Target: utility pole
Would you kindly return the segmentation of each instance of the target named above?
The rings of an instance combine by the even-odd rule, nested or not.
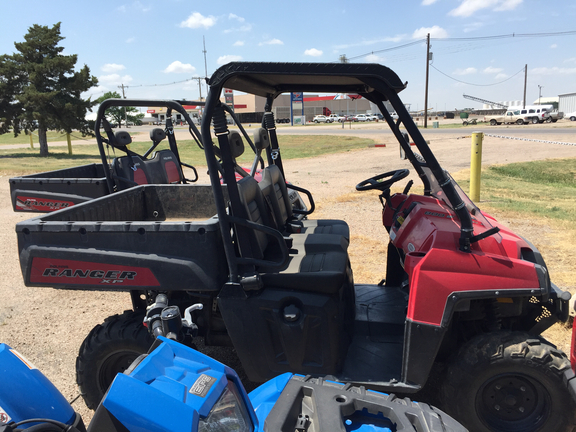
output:
[[[525,110],[526,104],[526,98],[527,80],[527,63],[525,66],[525,72],[524,89],[524,96],[523,107]]]
[[[430,48],[430,35],[428,32],[427,37],[427,43],[426,66],[426,72],[425,89],[425,93],[424,116],[424,128],[427,128],[427,121],[428,113],[427,115],[428,105],[428,94],[429,74],[429,70]]]
[[[123,82],[120,87],[119,85],[118,88],[122,88],[122,94],[124,99],[126,99],[124,88],[128,86],[124,86]],[[127,116],[126,107],[123,107],[124,112],[125,122],[126,127],[128,127],[127,120]]]
[[[539,89],[539,96],[538,103],[540,106],[541,102],[541,90],[543,87],[542,85],[538,85]]]
[[[204,55],[205,69],[205,79],[207,79],[208,78],[207,73],[207,66],[206,53],[207,53],[205,45],[205,38],[203,35],[203,51],[202,51]],[[206,91],[208,92],[208,86]],[[206,81],[206,86],[208,85]]]

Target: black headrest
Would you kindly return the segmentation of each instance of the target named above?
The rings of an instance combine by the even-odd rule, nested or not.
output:
[[[118,147],[119,146],[125,146],[131,144],[132,141],[129,132],[125,131],[118,131],[116,132],[115,133],[115,141],[114,145]]]
[[[257,150],[263,150],[267,148],[268,148],[269,144],[270,144],[268,132],[265,128],[259,128],[254,131],[254,132],[253,138],[254,144]]]
[[[150,131],[150,136],[151,140],[155,143],[159,143],[161,141],[166,138],[166,134],[164,130],[160,128],[155,128]]]
[[[228,138],[232,155],[234,158],[238,158],[240,156],[244,153],[244,144],[241,136],[238,131],[230,131]]]

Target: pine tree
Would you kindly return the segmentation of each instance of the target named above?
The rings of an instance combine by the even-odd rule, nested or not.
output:
[[[23,131],[38,130],[41,156],[48,156],[47,129],[69,132],[77,130],[84,134],[91,132],[85,118],[87,111],[95,104],[89,99],[85,100],[81,98],[81,94],[97,84],[97,78],[90,75],[90,69],[85,65],[78,73],[74,69],[78,55],[61,55],[64,48],[57,45],[65,38],[60,35],[60,22],[52,27],[33,25],[24,37],[25,42],[15,42],[16,53],[0,56],[0,133],[14,132],[15,137]]]
[[[126,107],[112,106],[107,109],[105,113],[108,121],[121,127],[122,123],[125,122],[132,123],[136,125],[141,124],[141,120],[144,116],[137,108],[130,106]],[[116,98],[120,99],[121,97],[119,93],[114,91],[109,91],[95,101],[98,105],[108,99]]]

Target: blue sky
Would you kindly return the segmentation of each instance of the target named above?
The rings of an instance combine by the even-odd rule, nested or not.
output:
[[[399,96],[414,109],[423,109],[426,59],[425,34],[431,33],[433,58],[430,74],[429,106],[439,110],[482,106],[461,96],[467,94],[494,101],[522,100],[524,85],[524,66],[528,64],[527,101],[531,104],[540,94],[547,96],[576,92],[576,34],[550,36],[465,40],[460,39],[502,35],[565,32],[576,30],[576,2],[572,0],[545,2],[538,0],[516,0],[322,1],[231,1],[193,2],[181,0],[148,1],[144,0],[122,2],[105,0],[96,2],[52,0],[29,0],[24,3],[3,1],[0,19],[0,53],[13,54],[15,41],[23,41],[29,27],[34,24],[51,26],[60,20],[65,54],[78,54],[78,66],[86,64],[99,80],[100,86],[89,93],[97,97],[110,90],[121,92],[120,84],[127,85],[126,96],[134,98],[176,98],[197,99],[199,95],[198,81],[187,79],[205,76],[203,36],[206,42],[206,66],[209,75],[221,65],[232,60],[310,62],[336,62],[342,54],[356,62],[379,62],[393,69],[409,87]]]

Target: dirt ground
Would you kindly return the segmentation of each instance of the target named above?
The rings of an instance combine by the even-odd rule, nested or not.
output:
[[[104,318],[130,308],[129,294],[83,291],[64,291],[47,288],[29,288],[24,286],[20,270],[16,237],[14,228],[16,223],[34,215],[13,212],[10,203],[8,178],[4,175],[0,180],[1,207],[0,214],[3,222],[0,229],[0,260],[4,262],[0,284],[0,340],[16,349],[44,373],[60,390],[68,400],[73,400],[78,394],[75,378],[75,359],[82,340],[95,325],[102,322]],[[350,250],[356,282],[377,283],[385,273],[382,253],[388,240],[386,232],[381,224],[381,206],[375,194],[355,192],[354,185],[367,178],[393,169],[410,168],[408,161],[400,160],[398,146],[390,144],[386,147],[369,148],[312,159],[290,160],[284,162],[287,179],[312,191],[318,207],[318,216],[344,219],[350,224],[352,237]],[[576,145],[572,146],[485,137],[483,149],[483,165],[553,158],[576,157]],[[471,142],[468,128],[458,139],[451,135],[424,135],[442,166],[452,173],[469,168]],[[546,233],[553,229],[532,222],[508,219],[500,221],[511,226],[515,231],[531,240],[538,247],[546,242]],[[542,134],[526,136],[529,138],[576,143],[576,134],[556,134],[553,129],[542,128]],[[72,405],[88,421],[93,414],[85,406],[81,398]],[[373,135],[379,143],[384,140],[376,130]],[[576,293],[576,287],[562,287]]]

